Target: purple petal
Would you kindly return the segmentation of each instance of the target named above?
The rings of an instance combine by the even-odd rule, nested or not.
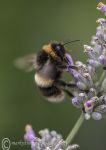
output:
[[[86,106],[89,107],[93,106],[92,105],[91,102],[87,101],[89,102],[86,102]]]
[[[74,64],[73,60],[70,54],[68,53],[66,53],[66,59],[68,60],[68,64],[69,66],[73,66]]]
[[[106,12],[106,5],[105,5],[101,7],[101,11],[104,12]]]
[[[31,126],[29,125],[27,125],[25,129],[26,133],[24,136],[24,139],[28,141],[28,142],[32,142],[35,138],[35,134]]]
[[[102,12],[106,12],[106,5],[101,2],[97,5],[97,9],[101,11]]]
[[[104,55],[101,55],[99,58],[99,62],[103,65],[105,65],[106,63],[106,59]]]

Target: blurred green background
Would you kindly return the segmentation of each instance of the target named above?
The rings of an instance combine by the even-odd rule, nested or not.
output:
[[[96,19],[100,17],[105,17],[101,13],[96,10],[96,6],[99,1],[97,0],[48,0],[43,1],[39,0],[23,0],[7,1],[3,0],[5,1],[0,1],[0,143],[3,138],[8,137],[12,141],[23,141],[24,129],[25,125],[29,123],[33,126],[36,133],[41,129],[45,128],[49,128],[51,130],[55,130],[62,134],[65,139],[66,137],[80,115],[80,111],[72,106],[69,96],[63,103],[57,104],[53,104],[46,101],[40,94],[34,82],[34,73],[27,74],[21,71],[14,67],[13,62],[14,59],[23,55],[35,52],[40,50],[43,44],[50,42],[51,40],[64,41],[79,39],[82,41],[68,46],[69,51],[71,48],[71,53],[75,61],[76,60],[80,60],[85,61],[86,57],[83,53],[83,44],[89,44],[92,35],[95,34],[96,24]],[[85,122],[73,142],[80,144],[81,150],[106,150],[106,120],[96,121],[91,120]],[[18,145],[16,146],[11,146],[11,150],[29,150],[31,147]]]

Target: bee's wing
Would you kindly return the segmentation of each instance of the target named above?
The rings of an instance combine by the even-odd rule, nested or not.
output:
[[[36,65],[37,59],[37,54],[31,54],[24,56],[16,59],[14,62],[14,63],[16,67],[25,71],[28,72],[33,71],[31,70],[36,69],[36,67],[37,63]]]

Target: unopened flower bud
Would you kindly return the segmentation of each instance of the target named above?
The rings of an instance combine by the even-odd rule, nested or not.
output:
[[[69,147],[65,150],[78,150],[79,149],[79,145],[75,144],[68,146]]]
[[[106,5],[101,2],[97,5],[97,9],[101,11],[102,12],[106,12]]]
[[[94,67],[90,65],[88,65],[87,69],[88,67],[88,71],[92,78],[96,77],[94,76],[95,74],[95,67]]]
[[[25,132],[24,139],[29,142],[30,142],[35,139],[35,134],[33,130],[31,125],[26,125],[25,129],[26,133]]]
[[[87,88],[87,87],[84,83],[79,81],[78,83],[77,81],[77,87],[82,90],[86,90]]]
[[[89,59],[88,62],[88,64],[94,67],[97,67],[101,64],[97,61],[92,59]]]
[[[98,23],[100,25],[106,24],[106,20],[104,18],[100,18],[95,22]]]
[[[81,106],[82,101],[79,100],[77,96],[73,98],[72,99],[72,103],[75,107],[80,108]]]
[[[95,120],[101,120],[102,118],[102,117],[101,113],[95,112],[92,113],[92,118]]]
[[[96,107],[95,110],[97,112],[101,113],[105,113],[106,111],[106,105],[100,105]]]
[[[91,99],[91,98],[96,96],[96,89],[92,88],[90,88],[88,95],[89,99]]]
[[[102,54],[99,58],[99,62],[103,65],[106,65],[106,57],[103,55]]]
[[[89,113],[85,113],[85,119],[88,120],[92,117],[91,116]]]
[[[79,93],[78,97],[80,102],[82,102],[86,101],[87,97],[88,96],[84,93]]]

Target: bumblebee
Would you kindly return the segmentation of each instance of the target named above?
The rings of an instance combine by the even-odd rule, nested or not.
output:
[[[19,67],[17,68],[23,69],[27,71],[31,71],[31,70],[35,69],[36,71],[34,78],[37,85],[44,97],[49,101],[54,102],[58,102],[63,101],[65,97],[65,93],[66,93],[70,96],[73,96],[71,92],[67,89],[76,85],[71,83],[66,83],[65,81],[61,80],[61,76],[63,72],[67,70],[67,60],[65,56],[66,52],[64,45],[68,43],[65,43],[65,44],[54,42],[55,43],[50,43],[46,45],[43,46],[41,51],[37,54],[33,54],[27,55],[23,57],[16,59],[15,64]],[[69,66],[73,68],[75,67],[73,66]],[[71,42],[73,42],[72,40]]]

